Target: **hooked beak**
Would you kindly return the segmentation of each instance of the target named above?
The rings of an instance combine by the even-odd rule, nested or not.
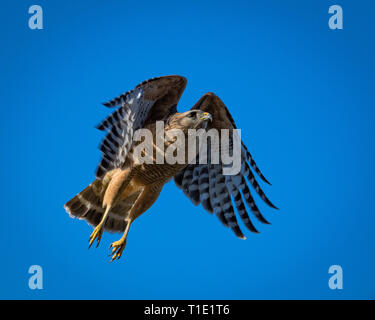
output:
[[[212,123],[212,117],[210,113],[206,112],[204,112],[202,118],[201,116],[200,120],[205,120],[203,121],[210,120]]]

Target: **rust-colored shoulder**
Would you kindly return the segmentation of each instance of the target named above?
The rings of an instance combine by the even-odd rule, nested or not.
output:
[[[185,88],[187,83],[187,79],[185,77],[177,75],[170,75],[168,76],[156,77],[146,80],[139,84],[132,90],[130,90],[107,102],[103,103],[106,107],[114,107],[120,105],[126,101],[128,96],[135,90],[142,87],[145,97],[149,100],[155,101],[168,94],[170,90],[176,91],[176,105]]]
[[[220,98],[212,92],[207,92],[209,93],[204,94],[192,108],[193,109],[199,109],[208,112],[212,115],[213,119],[211,126],[218,129],[225,129],[223,128],[231,129],[236,128],[233,118],[228,109]]]

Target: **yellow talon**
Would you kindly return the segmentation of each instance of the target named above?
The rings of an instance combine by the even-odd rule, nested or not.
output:
[[[103,230],[102,225],[98,224],[100,225],[96,226],[94,230],[90,236],[89,241],[89,248],[90,248],[95,240],[96,238],[97,240],[97,247],[99,246],[103,232]]]
[[[112,262],[117,259],[121,259],[120,258],[126,245],[126,239],[120,239],[120,240],[113,242],[110,246],[110,250],[112,247],[112,251],[110,255],[112,255],[112,258],[110,262]]]

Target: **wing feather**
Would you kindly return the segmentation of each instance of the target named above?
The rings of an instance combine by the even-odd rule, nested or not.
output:
[[[252,223],[246,209],[240,190],[236,187],[232,181],[231,177],[226,176],[226,182],[228,186],[229,190],[229,191],[233,197],[233,201],[235,204],[237,210],[243,222],[247,228],[251,231],[255,233],[259,233],[258,231]]]
[[[189,197],[195,205],[198,205],[200,202],[201,195],[201,191],[199,185],[199,179],[201,167],[201,165],[195,165],[193,171],[193,177],[189,186],[188,187],[188,195]]]
[[[221,166],[217,165],[216,168],[216,187],[215,193],[218,198],[221,210],[223,216],[226,221],[225,225],[232,229],[236,236],[242,239],[246,239],[241,230],[239,226],[235,215],[230,197],[228,191],[225,179],[221,172]]]
[[[162,120],[172,113],[176,111],[176,106],[186,85],[186,78],[179,76],[165,76],[144,81],[135,88],[104,104],[107,108],[122,105],[100,123],[97,128],[102,131],[108,131],[99,148],[102,152],[102,158],[98,166],[96,174],[97,178],[101,178],[109,171],[113,169],[122,167],[126,162],[129,151],[133,144],[133,136],[135,131],[145,126],[147,123]]]
[[[224,226],[228,227],[228,221],[225,217],[223,209],[221,205],[220,195],[219,191],[222,187],[222,181],[219,181],[219,175],[216,173],[220,170],[218,165],[214,165],[212,169],[214,173],[211,177],[213,180],[213,209],[216,216],[217,216]]]
[[[208,156],[208,164],[190,164],[175,176],[175,181],[177,185],[181,187],[193,203],[197,204],[201,203],[204,209],[210,213],[214,212],[220,221],[227,227],[231,228],[236,235],[241,238],[245,238],[238,224],[234,210],[233,203],[241,219],[247,228],[254,233],[258,233],[249,216],[246,207],[247,206],[258,220],[263,223],[269,224],[260,211],[250,191],[249,185],[251,185],[263,201],[273,208],[277,209],[267,197],[256,180],[251,170],[251,167],[262,180],[269,184],[268,180],[264,177],[247,148],[245,144],[241,141],[241,170],[237,175],[229,176],[222,175],[224,164],[212,164]],[[212,115],[213,119],[211,124],[207,129],[213,128],[218,129],[237,129],[234,121],[229,111],[222,101],[217,96],[212,93],[207,93],[194,105],[192,109],[199,109],[208,112]],[[230,153],[234,150],[231,142],[229,147]],[[210,155],[210,145],[208,142],[208,150],[207,154]]]

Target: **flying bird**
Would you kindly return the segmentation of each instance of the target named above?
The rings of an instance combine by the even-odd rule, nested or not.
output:
[[[112,243],[110,248],[113,261],[120,258],[125,247],[129,229],[133,221],[150,208],[159,196],[164,185],[173,178],[175,183],[195,205],[201,204],[205,210],[216,215],[225,227],[229,227],[240,239],[246,239],[239,226],[235,212],[236,211],[246,227],[253,232],[258,233],[247,212],[247,206],[261,223],[269,224],[259,210],[250,191],[250,185],[264,202],[273,208],[278,209],[267,197],[256,180],[253,171],[265,182],[270,184],[262,174],[244,143],[240,140],[240,171],[234,175],[223,175],[224,165],[220,158],[219,163],[214,163],[208,158],[207,163],[188,162],[171,164],[167,163],[156,163],[154,154],[158,151],[155,141],[157,121],[163,121],[165,133],[172,129],[180,129],[186,134],[189,129],[222,129],[235,130],[236,126],[230,113],[220,98],[212,93],[205,93],[189,111],[181,113],[177,112],[177,105],[188,81],[182,76],[173,75],[149,79],[141,83],[131,90],[104,104],[108,108],[118,108],[96,127],[107,133],[100,146],[102,157],[96,172],[96,180],[64,205],[65,210],[73,217],[86,220],[94,229],[89,239],[89,249],[96,240],[98,247],[104,231],[123,233],[121,239]],[[135,140],[135,134],[138,129],[148,129],[153,135],[153,154],[152,163],[139,162],[134,152],[141,142]],[[172,143],[169,139],[164,138],[163,143],[167,147]],[[200,148],[195,155],[199,156]]]

